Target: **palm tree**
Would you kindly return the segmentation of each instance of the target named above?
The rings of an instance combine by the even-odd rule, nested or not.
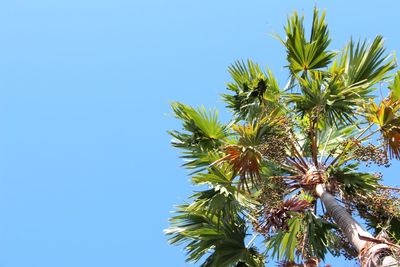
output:
[[[251,61],[238,61],[228,68],[233,80],[227,86],[230,93],[222,96],[228,107],[233,113],[233,120],[226,125],[219,121],[215,110],[198,109],[179,103],[172,103],[173,112],[183,123],[183,130],[169,132],[174,137],[172,145],[183,150],[184,166],[191,170],[191,180],[203,190],[195,193],[188,203],[177,207],[176,214],[170,219],[171,227],[166,230],[172,244],[185,244],[187,260],[193,262],[202,261],[201,266],[265,266],[267,260],[275,260],[282,266],[317,266],[328,253],[350,259],[358,258],[362,266],[399,266],[400,248],[400,206],[399,189],[382,186],[382,175],[360,170],[360,166],[374,164],[388,168],[391,159],[400,159],[400,72],[393,73],[396,66],[394,57],[385,53],[382,36],[378,36],[371,42],[351,40],[339,53],[329,50],[330,38],[324,14],[315,10],[310,35],[307,39],[302,18],[296,13],[289,18],[285,28],[286,38],[280,39],[287,52],[289,78],[285,88],[280,88],[270,69],[263,72],[259,66]],[[378,89],[387,96],[375,97]]]

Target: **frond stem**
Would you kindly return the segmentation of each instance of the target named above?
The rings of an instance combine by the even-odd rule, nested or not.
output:
[[[321,163],[322,161],[323,154],[325,153],[327,145],[330,139],[333,129],[334,128],[330,128],[329,134],[327,139],[324,145],[323,149],[321,153],[319,162]]]
[[[292,142],[291,144],[295,155],[294,159],[295,157],[303,167],[306,168],[308,167],[308,165],[304,160],[300,153],[297,149],[295,145]]]
[[[257,237],[258,237],[259,233],[255,233],[257,234],[254,234],[252,238],[248,243],[246,246],[248,249],[253,242],[254,242]]]
[[[368,139],[376,133],[380,131],[380,128],[377,129],[366,136],[359,140],[358,140],[360,143]]]
[[[372,127],[373,124],[371,122],[367,127],[363,129],[359,135],[355,138],[357,140],[368,130]]]
[[[314,118],[312,118],[312,114],[310,113],[309,115],[310,119],[309,134],[311,142],[311,157],[315,167],[318,167],[318,156],[317,137],[317,133],[316,128],[318,120],[318,111]]]
[[[290,158],[292,157],[286,159],[290,162],[288,163],[290,163],[296,167],[301,173],[305,174],[307,169],[301,164],[300,164],[293,159],[295,158]]]

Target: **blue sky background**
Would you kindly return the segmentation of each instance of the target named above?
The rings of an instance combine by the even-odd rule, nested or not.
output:
[[[34,267],[185,266],[183,253],[180,248],[168,246],[162,230],[168,226],[167,220],[174,205],[183,202],[192,190],[177,151],[170,147],[166,130],[179,128],[179,123],[170,116],[169,101],[178,100],[194,106],[201,105],[220,108],[222,120],[229,118],[218,95],[224,92],[228,76],[225,68],[235,60],[251,58],[263,66],[269,65],[284,86],[286,77],[284,48],[269,34],[276,33],[282,34],[287,15],[295,9],[306,14],[309,22],[314,4],[327,11],[327,18],[333,39],[332,48],[342,48],[350,37],[372,38],[379,33],[386,38],[388,50],[400,50],[399,13],[399,1],[236,1],[191,1],[169,0],[125,1],[121,0],[105,1],[50,0],[22,1],[14,0],[0,2],[0,267]],[[384,171],[387,183],[393,185],[398,184],[399,163]],[[347,266],[339,261],[330,260],[336,266]]]

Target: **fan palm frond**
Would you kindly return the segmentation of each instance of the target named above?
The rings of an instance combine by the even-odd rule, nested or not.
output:
[[[177,140],[177,142],[172,144],[178,147],[183,147],[193,145],[200,146],[205,149],[215,147],[215,143],[222,139],[226,138],[226,126],[222,125],[218,120],[218,113],[214,110],[207,111],[204,107],[197,108],[197,110],[181,103],[176,102],[171,104],[173,110],[177,118],[183,121],[183,129],[190,134],[184,135],[175,131],[171,133]]]
[[[270,238],[267,242],[267,250],[271,252],[271,257],[279,260],[292,261],[298,260],[299,256],[300,255],[296,253],[296,249],[299,245],[298,235],[301,233],[301,226],[302,222],[300,217],[293,217],[288,222],[288,231],[280,231]]]
[[[261,155],[261,153],[253,147],[248,147],[237,145],[231,145],[224,148],[225,155],[220,161],[225,161],[229,163],[232,167],[234,173],[240,176],[239,186],[245,185],[249,191],[250,185],[255,186],[260,182]]]
[[[287,26],[285,28],[286,36],[286,40],[280,39],[287,49],[287,59],[289,63],[289,68],[292,74],[296,76],[302,72],[306,73],[309,71],[317,70],[326,67],[331,62],[335,55],[335,53],[327,50],[331,40],[329,37],[329,33],[325,19],[325,13],[324,11],[320,17],[317,9],[314,9],[314,14],[310,38],[307,41],[304,28],[304,18],[300,16],[295,12],[288,20]]]
[[[357,171],[359,163],[355,162],[357,163],[352,163],[344,166],[338,167],[332,167],[330,171],[330,179],[334,179],[341,187],[344,193],[350,196],[352,195],[368,193],[377,189],[379,184],[378,183],[380,179],[381,179],[379,175],[375,174],[360,172]]]
[[[314,258],[324,260],[327,253],[330,252],[330,248],[332,245],[332,236],[333,234],[331,230],[336,228],[334,225],[320,218],[310,211],[305,213],[304,223],[304,230],[305,238],[307,241],[304,245],[307,251],[303,253]]]
[[[370,98],[371,89],[363,87],[346,86],[341,76],[336,74],[330,75],[325,75],[321,72],[316,72],[309,77],[297,79],[299,80],[301,92],[288,94],[289,103],[290,102],[295,104],[295,108],[301,117],[311,114],[319,121],[325,122],[330,125],[334,124],[338,125],[342,122],[353,122],[355,118],[357,109],[363,101]]]
[[[320,157],[326,157],[329,155],[335,154],[336,152],[335,150],[344,142],[348,139],[355,135],[356,131],[356,127],[352,125],[351,126],[343,125],[336,126],[334,125],[322,125],[319,132],[318,139],[317,144],[318,142],[318,149],[320,152]]]
[[[212,110],[207,111],[203,106],[197,110],[189,106],[176,102],[171,105],[176,117],[182,121],[183,131],[170,131],[169,134],[173,137],[172,144],[173,146],[184,150],[182,158],[188,161],[184,166],[188,167],[190,169],[204,168],[213,162],[217,148],[227,139],[228,133],[228,127],[219,122],[217,112]]]
[[[396,67],[395,59],[385,53],[384,42],[382,36],[377,36],[371,44],[365,41],[354,43],[352,39],[342,53],[342,57],[341,61],[343,65],[345,72],[344,71],[345,77],[346,85],[356,87],[356,86],[369,87],[379,82],[387,76],[389,72]]]
[[[197,173],[192,176],[192,182],[197,185],[208,184],[212,186],[219,185],[228,186],[226,185],[231,185],[232,181],[234,177],[234,173],[229,166],[225,165],[219,166],[215,164],[211,166],[210,165],[206,172],[201,172]]]
[[[259,65],[255,64],[251,60],[247,60],[247,62],[241,61],[236,62],[228,68],[230,74],[233,80],[233,82],[227,84],[228,89],[234,93],[234,95],[224,94],[223,96],[224,100],[228,105],[227,107],[233,110],[236,115],[241,119],[251,119],[257,116],[262,107],[273,109],[280,105],[279,102],[279,97],[281,93],[277,81],[270,70],[265,73],[260,69]]]
[[[266,206],[262,209],[260,218],[259,219],[260,222],[258,227],[258,231],[263,233],[267,235],[270,231],[275,232],[281,230],[285,231],[289,229],[288,220],[292,218],[294,214],[299,212],[303,212],[311,206],[311,203],[306,200],[297,198],[296,197],[292,197],[281,202],[279,206],[274,205],[273,207]]]
[[[222,217],[226,219],[234,218],[238,212],[242,212],[244,210],[250,210],[254,208],[257,202],[249,196],[244,194],[236,189],[236,187],[231,186],[216,185],[208,190],[201,191],[194,194],[191,198],[195,200],[185,209],[189,212],[193,211],[194,213],[198,210],[204,210],[204,214],[208,216],[216,216],[220,221]]]
[[[400,101],[394,101],[394,102],[390,99],[385,99],[378,105],[371,101],[367,108],[368,120],[373,123],[377,124],[380,128],[381,133],[385,143],[386,148],[391,158],[396,157],[394,158],[400,159],[400,116],[397,114],[400,109]]]
[[[304,216],[297,216],[290,219],[288,225],[288,229],[280,232],[270,238],[267,242],[268,251],[272,252],[271,256],[284,261],[291,262],[299,260],[298,255],[302,255],[305,260],[317,259],[324,260],[326,255],[329,251],[332,244],[331,240],[333,234],[330,230],[335,229],[334,225],[318,217],[310,211],[306,211]]]
[[[228,220],[222,219],[210,214],[204,209],[191,209],[189,205],[178,206],[177,215],[170,219],[171,227],[165,231],[167,235],[170,235],[170,242],[175,245],[186,244],[185,248],[188,254],[187,261],[192,262],[196,262],[205,257],[204,263],[200,266],[214,267],[221,266],[234,267],[240,262],[250,267],[260,267],[264,265],[263,257],[259,254],[255,248],[247,248],[244,243],[247,229],[245,221],[238,216],[232,217]]]
[[[273,112],[267,117],[263,117],[250,123],[243,125],[233,125],[232,128],[238,135],[238,139],[237,144],[226,145],[223,149],[225,156],[215,162],[214,164],[228,163],[232,168],[234,175],[240,175],[239,185],[240,187],[244,185],[249,191],[251,186],[257,186],[260,182],[261,175],[260,177],[262,155],[258,147],[264,143],[265,143],[269,136],[273,136],[285,130],[283,127],[284,121],[283,117],[279,115],[279,112]]]

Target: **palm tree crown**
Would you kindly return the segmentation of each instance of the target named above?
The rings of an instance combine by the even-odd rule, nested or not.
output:
[[[176,215],[170,218],[171,227],[166,230],[172,244],[184,244],[190,262],[202,261],[201,266],[265,266],[266,260],[277,260],[281,266],[316,266],[325,259],[327,253],[352,259],[358,257],[363,266],[376,266],[395,261],[399,255],[399,246],[395,244],[400,238],[400,201],[397,188],[383,187],[380,174],[360,171],[359,166],[373,164],[388,167],[391,159],[400,159],[400,72],[392,73],[396,66],[394,56],[386,54],[382,37],[378,36],[371,42],[351,40],[339,53],[329,50],[330,39],[324,13],[320,14],[315,8],[310,37],[306,36],[302,18],[295,12],[288,20],[285,30],[286,38],[279,38],[286,50],[289,74],[288,84],[282,89],[270,70],[263,71],[260,66],[250,60],[237,62],[228,68],[232,81],[226,85],[229,92],[222,97],[233,114],[233,120],[227,125],[218,120],[217,111],[191,107],[180,103],[172,103],[173,112],[183,123],[182,131],[171,131],[173,146],[182,149],[186,168],[191,169],[191,181],[205,190],[196,192],[189,203],[177,207]],[[384,87],[388,93],[387,97],[376,98],[375,90]],[[366,231],[352,218],[355,214],[371,232]]]

